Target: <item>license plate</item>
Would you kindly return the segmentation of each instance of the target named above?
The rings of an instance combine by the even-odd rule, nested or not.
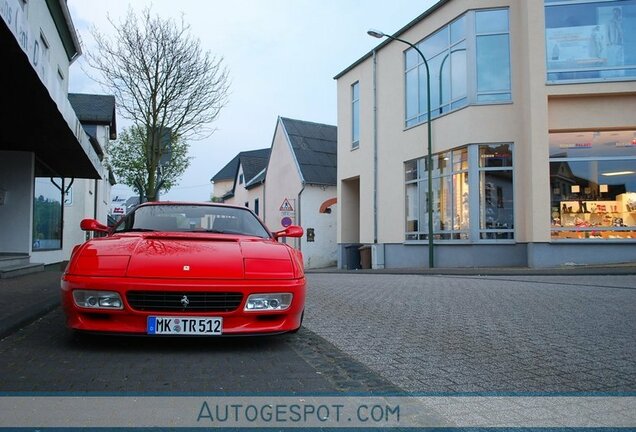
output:
[[[147,333],[150,335],[205,335],[214,336],[222,334],[222,317],[185,317],[149,316],[147,323]]]

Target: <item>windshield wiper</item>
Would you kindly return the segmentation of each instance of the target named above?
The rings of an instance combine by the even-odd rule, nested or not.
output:
[[[246,235],[249,235],[242,232],[235,231],[231,230],[208,229],[203,229],[199,230],[193,230],[190,232],[203,232],[207,233],[224,234]]]
[[[158,231],[154,229],[138,228],[133,228],[129,229],[126,229],[119,232],[154,232]]]

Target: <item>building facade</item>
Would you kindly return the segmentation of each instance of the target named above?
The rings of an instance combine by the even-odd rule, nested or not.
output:
[[[213,196],[224,203],[245,206],[251,209],[274,231],[279,231],[292,224],[301,225],[305,230],[304,238],[282,239],[303,252],[305,268],[321,268],[335,265],[337,257],[336,230],[337,211],[336,198],[336,167],[337,135],[335,126],[280,117],[276,122],[271,148],[241,152],[212,177],[214,188]]]
[[[336,235],[337,205],[331,200],[336,197],[337,128],[335,126],[287,118],[279,117],[275,128],[269,161],[266,173],[264,219],[269,228],[275,231],[280,230],[291,224],[301,225],[305,231],[303,238],[285,239],[303,253],[305,268],[320,268],[336,265]],[[332,202],[328,212],[323,204]]]
[[[81,220],[85,218],[93,218],[106,225],[108,224],[111,205],[111,188],[116,182],[114,175],[103,163],[99,172],[101,179],[77,179],[65,178],[66,189],[64,199],[63,239],[62,243],[65,260],[69,258],[74,246],[83,242],[91,233],[84,232],[78,229]],[[69,94],[68,98],[90,141],[100,160],[104,160],[109,141],[117,139],[116,114],[116,105],[114,96],[110,95],[80,94]],[[34,254],[37,260],[39,254]]]
[[[0,128],[0,225],[0,257],[6,267],[19,266],[34,261],[45,263],[58,262],[69,258],[69,250],[65,249],[65,230],[79,230],[79,226],[64,225],[65,203],[69,197],[71,179],[101,179],[104,172],[97,148],[85,131],[68,99],[68,86],[69,66],[82,52],[65,0],[26,1],[22,0],[5,0],[0,6],[0,44],[2,48],[4,85],[0,108],[5,127]]]
[[[236,180],[250,182],[255,179],[255,183],[262,183],[264,179],[264,173],[260,172],[265,169],[269,156],[270,148],[246,151],[238,154],[211,178],[210,181],[213,187],[211,196],[213,201],[223,201],[232,197],[235,191],[235,185],[240,183]],[[247,166],[249,171],[248,176],[253,176],[245,180],[245,173],[242,168],[240,174],[238,171],[241,164],[241,158]]]
[[[391,37],[336,76],[338,91],[338,200],[340,208],[338,230],[339,266],[348,267],[347,246],[355,244],[371,244],[373,267],[427,267],[431,252],[437,267],[515,266],[548,267],[569,264],[600,264],[636,261],[636,0],[565,1],[467,0],[442,0],[391,36],[415,44],[419,51]],[[429,163],[427,138],[430,117],[432,155]],[[429,250],[429,235],[433,238],[433,250]],[[429,168],[432,194],[429,200]],[[434,229],[429,233],[429,217]]]
[[[266,169],[270,153],[270,149],[264,149],[242,152],[237,155],[228,165],[236,166],[233,168],[234,174],[232,178],[231,187],[221,198],[224,203],[235,205],[241,205],[251,209],[258,216],[262,218],[262,207],[264,200],[264,186]],[[219,172],[222,173],[225,167]],[[217,185],[215,182],[215,190]]]

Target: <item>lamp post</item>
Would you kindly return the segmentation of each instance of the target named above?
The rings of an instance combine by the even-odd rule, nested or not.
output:
[[[415,49],[422,59],[426,69],[427,101],[427,135],[428,139],[427,146],[427,171],[428,187],[427,194],[428,230],[429,268],[434,268],[434,253],[433,230],[433,203],[432,180],[432,145],[431,122],[431,109],[430,74],[428,62],[423,54],[418,47],[409,42],[404,40],[374,29],[371,29],[366,32],[371,36],[377,38],[387,37],[387,38],[401,42]]]

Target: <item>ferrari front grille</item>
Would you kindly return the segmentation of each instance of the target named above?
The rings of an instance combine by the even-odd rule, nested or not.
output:
[[[127,293],[127,300],[129,305],[135,310],[152,312],[182,312],[186,311],[197,312],[228,312],[236,310],[242,302],[243,294],[235,292],[168,292],[146,291],[132,291]]]

